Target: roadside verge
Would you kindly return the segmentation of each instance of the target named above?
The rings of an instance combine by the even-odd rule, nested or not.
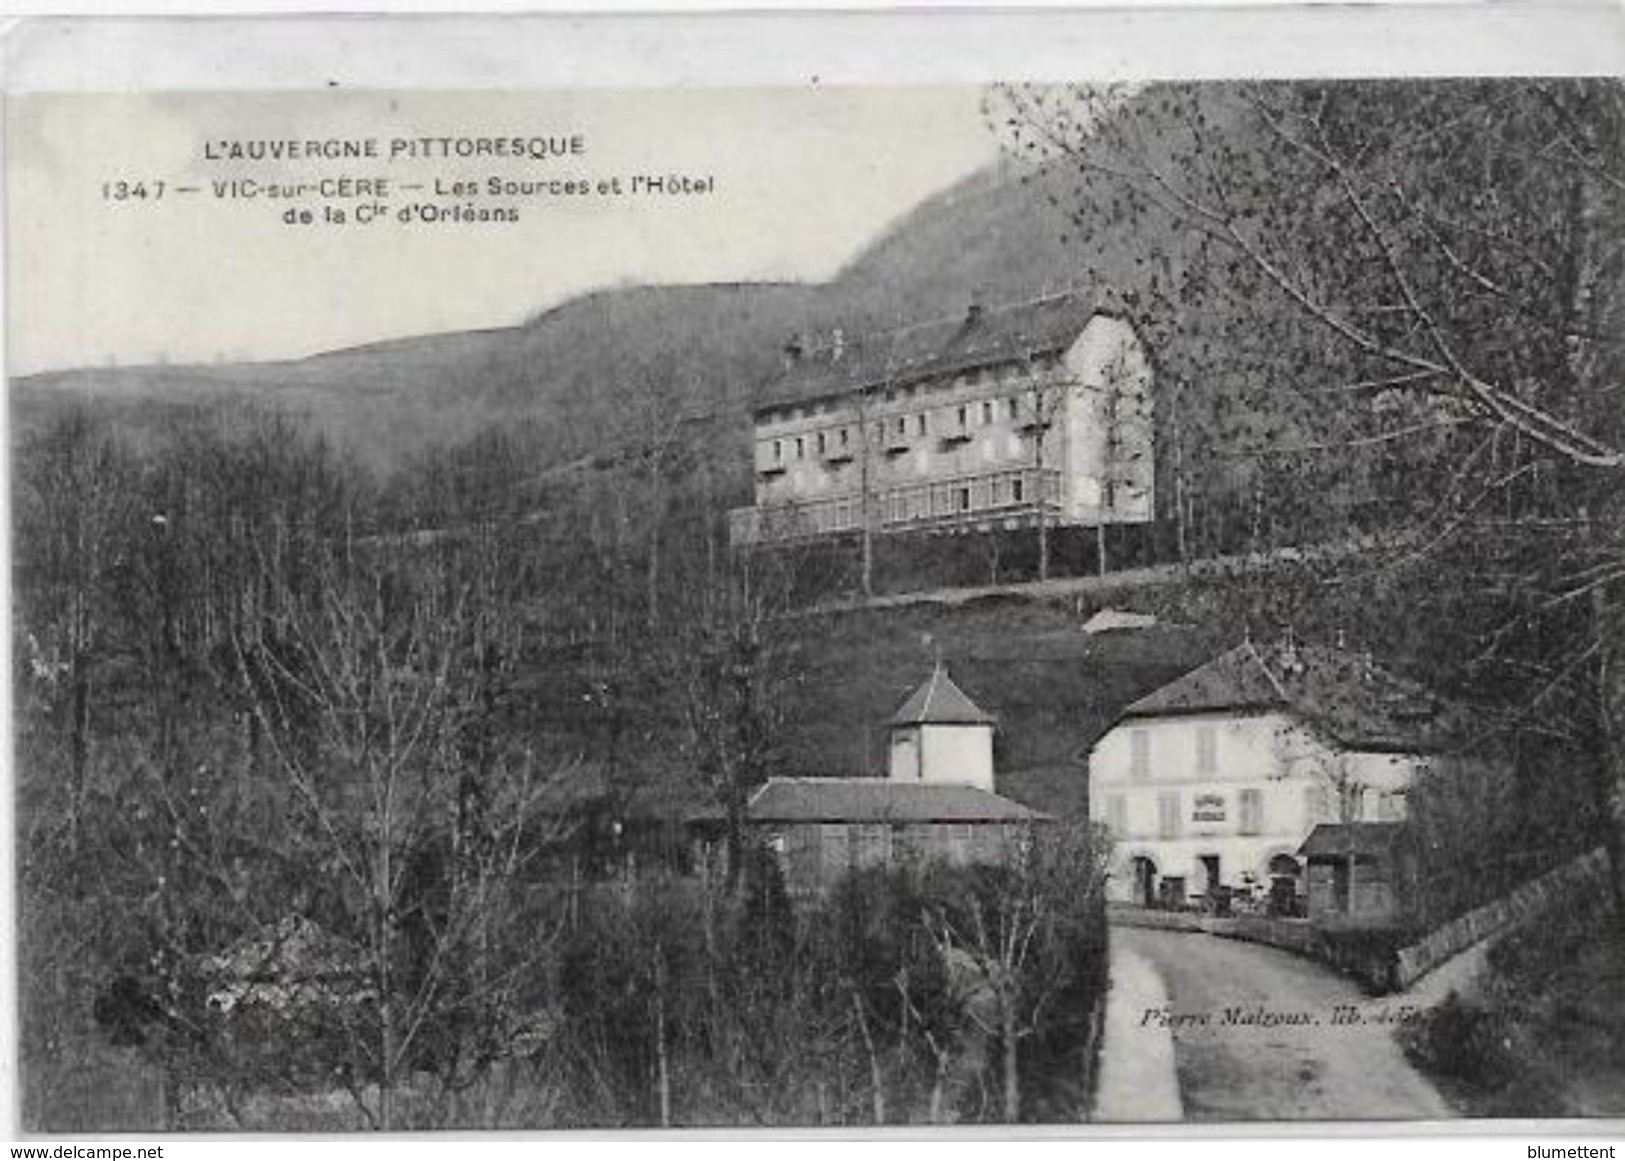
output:
[[[1144,1022],[1146,1011],[1166,1008],[1170,999],[1164,982],[1153,964],[1115,940],[1110,941],[1109,963],[1110,983],[1107,996],[1099,1075],[1091,1121],[1098,1123],[1158,1123],[1182,1121],[1183,1113],[1178,1086],[1172,1034],[1165,1025]]]

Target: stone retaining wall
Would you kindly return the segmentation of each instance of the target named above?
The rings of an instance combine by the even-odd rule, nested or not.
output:
[[[1558,899],[1580,893],[1605,899],[1608,891],[1608,865],[1605,851],[1600,847],[1542,875],[1505,896],[1441,926],[1418,941],[1396,949],[1380,932],[1328,932],[1305,920],[1287,920],[1257,916],[1216,917],[1186,912],[1156,911],[1123,905],[1108,906],[1108,921],[1118,925],[1197,932],[1274,946],[1320,961],[1356,978],[1371,992],[1403,991],[1443,962],[1483,940],[1513,928],[1550,907]]]
[[[1212,925],[1225,921],[1189,912],[1151,910],[1124,904],[1107,904],[1107,922],[1124,926],[1185,931],[1215,933]]]
[[[1388,977],[1386,957],[1352,953],[1345,942],[1318,929],[1305,920],[1291,920],[1258,916],[1217,917],[1187,912],[1149,910],[1120,905],[1108,908],[1108,922],[1126,926],[1205,933],[1213,936],[1249,941],[1276,947],[1326,963],[1359,979],[1371,990],[1386,990]]]
[[[1550,907],[1557,899],[1581,893],[1607,897],[1609,868],[1605,850],[1599,848],[1539,876],[1505,896],[1444,924],[1416,943],[1399,950],[1393,972],[1396,987],[1403,990],[1444,961],[1485,939],[1517,926]]]

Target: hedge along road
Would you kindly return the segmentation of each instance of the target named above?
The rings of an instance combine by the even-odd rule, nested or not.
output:
[[[1456,1116],[1429,1081],[1408,1064],[1393,1035],[1411,1008],[1404,996],[1368,998],[1353,982],[1313,962],[1270,947],[1201,934],[1114,926],[1111,935],[1159,974],[1168,993],[1167,1007],[1140,1012],[1138,1024],[1148,1030],[1164,1028],[1173,1035],[1175,1063],[1185,1118],[1196,1121],[1293,1120],[1437,1120]]]

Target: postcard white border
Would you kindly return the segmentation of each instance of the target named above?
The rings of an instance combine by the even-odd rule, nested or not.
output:
[[[748,12],[701,0],[629,8],[624,0],[578,0],[567,10],[495,13],[446,12],[446,3],[351,3],[348,12],[311,13],[311,0],[223,0],[205,17],[184,3],[124,4],[117,15],[74,16],[71,4],[36,0],[34,14],[0,22],[0,86],[6,94],[73,91],[738,87],[816,84],[869,85],[977,84],[992,80],[1161,79],[1342,76],[1625,75],[1625,7],[1595,0],[1314,5],[1209,3],[999,7],[957,3],[903,7],[862,0],[817,12],[776,0],[760,0]],[[939,1133],[857,1134],[875,1149],[923,1141],[934,1154],[984,1149],[991,1140],[1086,1136],[1112,1156],[1134,1139],[1147,1148],[1202,1141],[1227,1158],[1282,1155],[1306,1138],[1331,1156],[1370,1155],[1362,1139],[1398,1135],[1381,1147],[1403,1157],[1521,1157],[1524,1143],[1618,1142],[1625,1122],[1608,1120],[1144,1126],[1015,1127]],[[0,1004],[0,1120],[15,1136],[16,1016],[10,998]],[[720,1134],[616,1133],[548,1139],[570,1151],[606,1137],[716,1154]],[[180,1142],[179,1157],[249,1152],[281,1143],[212,1137]],[[300,1144],[316,1158],[350,1156],[363,1140],[305,1137]],[[0,930],[15,930],[10,859],[0,869]],[[8,537],[0,539],[0,594],[9,608],[10,557]],[[16,997],[14,946],[8,948],[0,996]],[[11,847],[11,799],[0,795],[0,843]],[[782,1140],[815,1136],[790,1129],[744,1136],[753,1153],[763,1135]],[[438,1148],[481,1137],[452,1133],[408,1147]],[[0,675],[9,675],[9,632],[0,629]],[[0,698],[0,729],[10,739],[10,697]],[[9,485],[9,434],[3,434],[0,458]],[[9,524],[9,486],[2,486],[0,509]],[[405,1141],[373,1145],[394,1155]],[[835,1134],[846,1149],[855,1134]]]
[[[43,17],[13,21],[5,36],[5,87],[9,92],[180,89],[635,87],[827,84],[888,85],[979,83],[994,80],[1158,79],[1263,76],[1619,75],[1625,68],[1625,9],[1599,0],[1378,5],[1130,5],[1071,9],[992,7],[723,11],[714,7],[662,12],[610,8],[611,0],[584,0],[598,10],[489,14],[274,14],[197,17]]]

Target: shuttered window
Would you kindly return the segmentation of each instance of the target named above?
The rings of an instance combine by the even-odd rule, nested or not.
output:
[[[1163,838],[1177,838],[1180,832],[1180,795],[1176,792],[1160,794],[1158,798],[1159,836]]]
[[[1196,735],[1196,758],[1197,770],[1202,773],[1211,773],[1217,769],[1217,732],[1215,727],[1210,725],[1197,726]]]
[[[1150,774],[1150,736],[1146,730],[1131,730],[1130,735],[1130,776],[1137,780],[1146,780]]]
[[[1244,835],[1257,835],[1263,832],[1263,803],[1262,792],[1257,789],[1242,789],[1239,794],[1239,819],[1240,833]]]

